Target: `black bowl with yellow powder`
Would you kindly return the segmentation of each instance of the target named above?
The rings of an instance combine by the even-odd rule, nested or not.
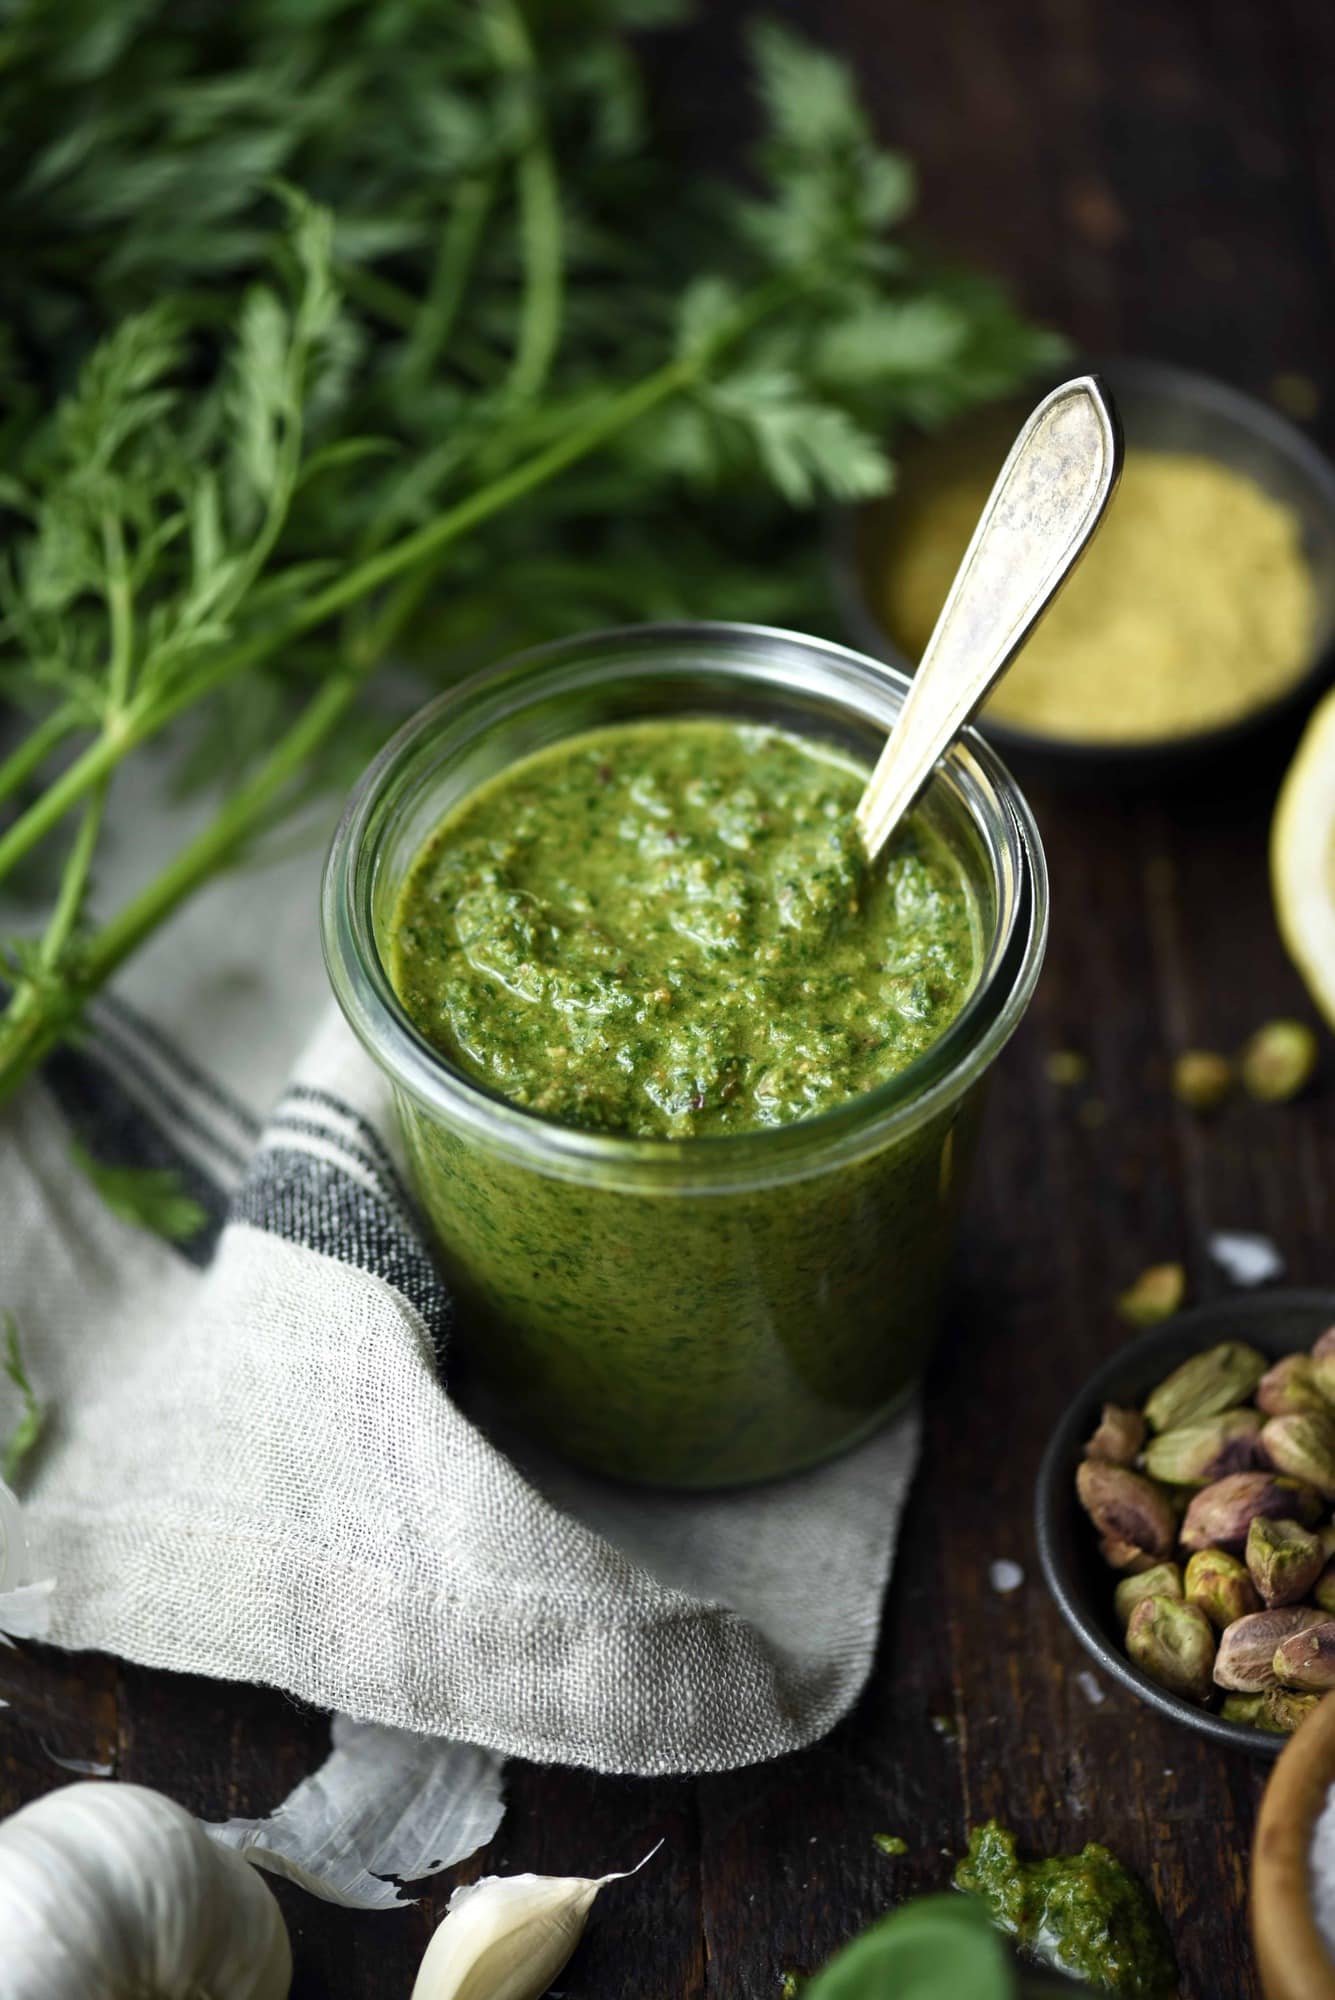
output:
[[[1327,673],[1335,627],[1335,468],[1300,432],[1268,406],[1209,378],[1159,363],[1123,361],[1096,365],[1116,403],[1127,439],[1123,478],[1088,553],[982,712],[981,727],[999,746],[1021,757],[1111,773],[1223,749],[1257,726],[1309,704]],[[941,435],[912,441],[902,454],[896,492],[842,520],[836,539],[836,582],[850,630],[861,646],[910,671],[925,647],[946,592],[1024,412],[1014,404],[975,414]]]

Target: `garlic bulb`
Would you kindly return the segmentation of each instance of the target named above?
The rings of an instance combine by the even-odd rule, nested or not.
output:
[[[198,2000],[284,2000],[292,1981],[291,1953],[283,1920],[271,1891],[247,1863],[210,1840],[189,1812],[152,1790],[127,1784],[84,1783],[62,1788],[25,1807],[0,1824],[0,1984],[5,2000]]]
[[[569,1959],[581,1937],[593,1901],[604,1886],[632,1874],[658,1851],[661,1840],[636,1869],[598,1878],[567,1878],[528,1874],[485,1878],[456,1890],[421,1962],[410,2000],[539,2000]]]

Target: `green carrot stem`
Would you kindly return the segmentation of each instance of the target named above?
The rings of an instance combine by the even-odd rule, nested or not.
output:
[[[0,837],[0,880],[131,751],[158,733],[180,713],[229,680],[286,647],[297,638],[416,567],[437,557],[451,543],[585,456],[690,381],[700,367],[696,357],[671,362],[610,401],[598,415],[438,516],[360,563],[318,593],[282,624],[228,649],[170,691],[135,700],[110,719],[99,736]]]
[[[83,712],[75,703],[67,703],[54,710],[33,727],[9,756],[0,762],[0,801],[21,788],[55,750],[87,722]]]
[[[0,1103],[6,1099],[42,1057],[68,1033],[86,1003],[121,964],[196,888],[230,862],[310,756],[334,729],[418,594],[418,587],[443,550],[470,530],[592,452],[653,408],[692,383],[708,364],[706,355],[681,356],[612,399],[601,412],[428,523],[361,563],[312,599],[278,629],[230,649],[171,694],[129,706],[0,840],[0,877],[81,799],[100,786],[128,751],[162,729],[176,714],[238,673],[396,579],[405,580],[374,629],[377,647],[365,647],[322,687],[252,778],[233,795],[209,826],[97,934],[67,972],[21,986],[0,1022]],[[797,280],[789,278],[759,290],[710,350],[717,351],[789,296]]]

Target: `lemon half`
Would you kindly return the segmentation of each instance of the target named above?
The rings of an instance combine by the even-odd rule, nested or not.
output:
[[[1314,711],[1282,785],[1272,825],[1270,856],[1272,892],[1279,931],[1315,1002],[1330,1025],[1335,1026],[1335,693],[1330,693]]]

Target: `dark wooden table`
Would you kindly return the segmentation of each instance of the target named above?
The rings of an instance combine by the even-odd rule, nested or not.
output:
[[[602,1873],[667,1837],[661,1857],[596,1918],[561,1988],[575,2000],[775,2000],[782,1971],[814,1967],[854,1930],[906,1895],[944,1884],[970,1824],[997,1812],[1037,1851],[1103,1839],[1152,1883],[1171,1924],[1191,2000],[1240,2000],[1256,1992],[1244,1921],[1248,1847],[1264,1766],[1218,1754],[1110,1687],[1095,1705],[1076,1679],[1085,1662],[1037,1579],[1029,1515],[1040,1447],[1066,1396],[1123,1334],[1110,1301],[1147,1262],[1181,1257],[1198,1298],[1224,1289],[1204,1246],[1216,1226],[1270,1232],[1299,1284],[1335,1280],[1335,1074],[1293,1108],[1236,1106],[1206,1124],[1176,1106],[1167,1086],[1171,1053],[1188,1042],[1230,1049],[1266,1017],[1311,1011],[1277,940],[1266,883],[1266,831],[1285,745],[1254,766],[1155,795],[1032,789],[1054,868],[1053,936],[1047,971],[1030,1018],[1002,1062],[966,1228],[953,1320],[929,1385],[926,1457],[907,1516],[874,1679],[854,1715],[817,1749],[763,1768],[695,1781],[644,1782],[515,1765],[500,1836],[468,1869]],[[1025,302],[1093,351],[1150,354],[1197,364],[1264,395],[1283,377],[1304,376],[1327,396],[1314,427],[1335,436],[1330,359],[1335,160],[1322,131],[1335,64],[1335,9],[1319,0],[828,0],[787,10],[855,58],[880,127],[920,163],[923,221],[940,242],[1011,278]],[[327,1724],[275,1693],[32,1650],[0,1659],[0,1692],[14,1704],[0,1736],[0,1809],[66,1781],[45,1751],[102,1761],[208,1815],[264,1811],[325,1755]],[[327,1908],[279,1885],[295,1940],[297,1996],[403,1996],[452,1883],[444,1877],[411,1913],[361,1916]],[[726,31],[737,8],[714,6],[705,33],[719,66],[678,75],[704,109],[732,101]],[[1082,1088],[1050,1082],[1046,1059],[1070,1048],[1089,1059]],[[1025,1586],[1003,1597],[987,1581],[994,1557],[1023,1564]],[[901,1832],[911,1851],[890,1861],[872,1845],[874,1831]]]

